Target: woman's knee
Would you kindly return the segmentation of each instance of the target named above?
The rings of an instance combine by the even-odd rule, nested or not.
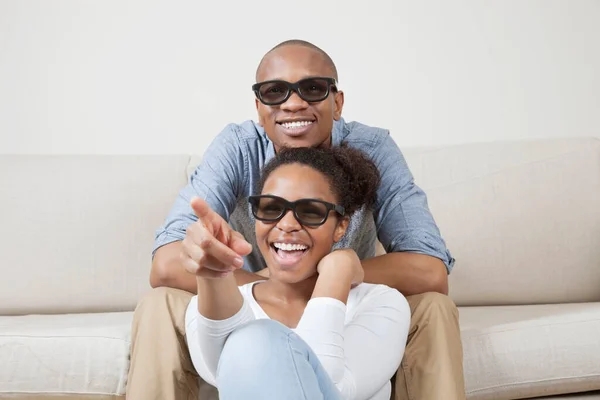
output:
[[[250,322],[238,328],[228,336],[225,347],[232,347],[247,348],[252,347],[258,349],[272,347],[275,343],[283,338],[287,338],[291,330],[280,323],[276,321],[268,319],[259,319]]]
[[[248,323],[238,328],[233,332],[228,337],[221,354],[220,369],[225,364],[232,363],[237,368],[259,368],[267,363],[270,359],[278,354],[284,347],[288,345],[288,338],[291,330],[280,323],[276,321],[267,319],[259,319]]]

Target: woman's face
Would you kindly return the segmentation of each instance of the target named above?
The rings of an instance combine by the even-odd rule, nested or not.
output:
[[[318,263],[325,255],[329,254],[334,243],[340,240],[344,234],[348,224],[348,220],[339,216],[336,212],[330,211],[325,223],[319,226],[304,226],[296,220],[293,211],[289,210],[278,222],[270,223],[257,220],[255,229],[257,243],[269,269],[271,278],[288,283],[300,282],[314,275]],[[261,194],[277,196],[290,201],[295,201],[301,199],[317,199],[338,205],[338,200],[331,190],[329,182],[324,175],[310,167],[299,164],[289,164],[281,166],[271,173],[267,179]]]

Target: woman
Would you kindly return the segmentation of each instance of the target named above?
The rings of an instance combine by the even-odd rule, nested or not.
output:
[[[360,208],[373,205],[380,175],[373,163],[357,150],[345,146],[326,149],[302,148],[281,150],[264,168],[258,190],[259,195],[250,197],[249,202],[256,221],[256,241],[269,269],[269,279],[237,287],[233,274],[211,279],[198,277],[198,295],[192,298],[186,314],[187,341],[195,368],[204,380],[217,387],[221,400],[238,399],[280,400],[285,399],[390,399],[390,381],[402,359],[410,321],[410,310],[404,297],[397,291],[386,286],[362,283],[364,272],[356,253],[349,249],[331,251],[349,227],[350,216]]]

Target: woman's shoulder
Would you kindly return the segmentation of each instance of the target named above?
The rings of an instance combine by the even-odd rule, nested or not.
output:
[[[238,287],[238,288],[243,296],[252,299],[254,299],[253,292],[253,288],[255,284],[257,284],[261,282],[266,282],[263,280],[259,280],[261,281],[256,281],[252,282],[239,286]]]

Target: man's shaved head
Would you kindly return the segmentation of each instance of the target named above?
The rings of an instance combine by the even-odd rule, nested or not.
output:
[[[267,52],[263,57],[260,62],[256,72],[256,80],[258,80],[259,73],[264,62],[267,57],[272,53],[278,49],[283,47],[292,46],[300,46],[308,48],[313,50],[319,53],[323,58],[326,63],[331,69],[333,75],[332,77],[338,80],[338,76],[336,67],[331,57],[327,53],[317,46],[309,42],[302,40],[296,39],[288,40],[280,43]]]
[[[340,120],[344,101],[344,93],[329,83],[327,96],[319,101],[310,102],[305,100],[296,89],[288,92],[286,99],[283,103],[271,105],[262,103],[257,94],[255,102],[257,108],[259,125],[263,127],[268,137],[272,142],[276,151],[284,147],[330,147],[334,121]],[[290,83],[295,83],[310,78],[333,78],[337,80],[337,70],[329,55],[313,44],[302,40],[289,40],[279,44],[269,51],[262,59],[256,72],[256,83],[278,80]],[[283,90],[286,88],[267,85],[265,90]]]

